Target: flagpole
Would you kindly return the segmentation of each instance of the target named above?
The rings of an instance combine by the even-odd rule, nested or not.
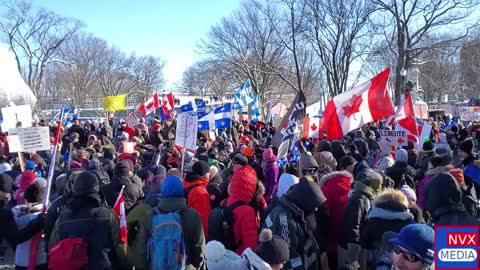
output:
[[[51,157],[47,179],[47,185],[44,194],[42,212],[42,214],[45,214],[48,207],[50,193],[51,191],[51,186],[53,181],[53,177],[56,159],[56,157],[58,150],[58,144],[62,127],[62,119],[58,120],[58,125],[55,138],[52,156]],[[43,230],[33,236],[31,240],[29,259],[29,264],[27,270],[34,270],[36,266],[36,259],[40,241],[43,233]]]
[[[122,187],[113,206],[112,207],[116,205],[120,199],[123,193],[125,186],[126,185],[122,185]]]

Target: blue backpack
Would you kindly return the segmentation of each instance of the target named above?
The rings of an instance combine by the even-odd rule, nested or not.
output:
[[[157,207],[153,208],[154,214],[150,236],[147,243],[147,258],[152,269],[157,270],[181,270],[185,269],[186,251],[183,231],[181,223],[181,218],[178,211],[169,213],[162,213]]]
[[[480,185],[480,168],[478,167],[474,164],[469,164],[471,165],[466,166],[463,171],[464,171],[464,174],[469,177],[478,185]]]

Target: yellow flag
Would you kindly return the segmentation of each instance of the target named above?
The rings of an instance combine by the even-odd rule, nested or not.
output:
[[[109,112],[113,112],[117,111],[124,110],[126,109],[125,102],[126,94],[122,94],[124,95],[112,96],[108,96],[104,98],[103,97],[102,104],[104,111]]]

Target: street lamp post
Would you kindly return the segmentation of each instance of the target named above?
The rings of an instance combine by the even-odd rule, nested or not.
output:
[[[407,75],[407,71],[403,66],[400,71],[401,81],[401,91],[404,96],[405,93],[405,79]],[[402,101],[402,98],[401,99]]]

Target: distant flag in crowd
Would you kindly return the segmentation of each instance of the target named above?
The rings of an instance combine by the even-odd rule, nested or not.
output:
[[[126,109],[125,101],[126,97],[126,93],[121,95],[115,96],[108,96],[102,99],[102,106],[105,112],[114,112],[124,110]]]
[[[197,127],[198,131],[204,131],[212,129],[214,129],[215,125],[214,111],[211,111],[211,112],[198,119],[198,122]]]
[[[396,131],[405,131],[407,136],[407,140],[416,143],[418,149],[421,149],[423,145],[423,141],[425,138],[429,138],[431,133],[432,127],[431,125],[425,122],[419,120],[414,117],[410,117],[405,119],[398,122],[395,128]]]
[[[297,132],[297,128],[299,125],[299,121],[303,119],[306,114],[305,109],[306,111],[306,98],[303,92],[298,93],[293,102],[291,107],[285,116],[283,121],[284,127],[283,129],[278,129],[274,139],[275,140],[277,136],[282,136],[280,141],[278,144],[286,140],[294,138]],[[293,143],[290,145],[294,145]]]
[[[260,108],[259,99],[259,95],[256,95],[252,103],[251,108],[251,115],[253,119],[259,119],[257,118],[261,115]]]
[[[116,213],[119,218],[120,224],[119,222],[120,228],[120,239],[123,243],[127,243],[127,229],[125,208],[123,192],[125,186],[122,186],[121,190],[115,203],[113,207],[114,212]]]
[[[55,121],[60,120],[58,121],[62,121],[62,124],[67,127],[70,127],[73,123],[73,121],[77,119],[77,109],[72,107],[73,108],[67,108],[61,109],[59,113],[55,116]]]
[[[202,100],[197,102],[196,103],[196,111],[198,118],[201,118],[206,115],[206,102]]]
[[[219,128],[223,129],[224,128],[230,128],[231,126],[231,103],[227,103],[227,104],[221,107],[215,109],[214,112],[215,128],[219,129]]]
[[[174,109],[174,98],[173,93],[169,93],[169,94],[164,95],[161,102],[161,106],[158,109],[158,111],[162,121],[167,121],[171,119],[172,118],[171,111],[172,110]]]
[[[388,117],[394,114],[394,108],[387,90],[387,84],[390,73],[389,67],[368,81],[348,91],[336,96],[328,102],[324,112],[325,122],[329,124],[326,126],[327,138],[329,140],[341,139],[345,134],[366,124],[373,121]]]
[[[388,117],[386,122],[386,126],[393,126],[396,120],[398,122],[410,117],[414,117],[415,116],[412,97],[410,93],[405,94],[405,99],[403,105],[399,107],[394,115]]]
[[[142,115],[142,117],[144,117],[158,109],[160,107],[159,96],[158,98],[158,93],[156,93],[151,97],[146,101],[146,102],[141,105],[139,109]]]
[[[180,112],[183,113],[193,112],[194,110],[192,103],[186,103],[188,104],[181,105],[180,108]]]
[[[254,98],[251,89],[251,85],[249,80],[248,80],[243,84],[241,85],[239,90],[235,93],[234,100],[233,109],[236,110],[246,106],[254,101]]]
[[[303,136],[307,138],[323,138],[324,134],[324,118],[314,117],[305,117],[304,120],[304,132]]]

